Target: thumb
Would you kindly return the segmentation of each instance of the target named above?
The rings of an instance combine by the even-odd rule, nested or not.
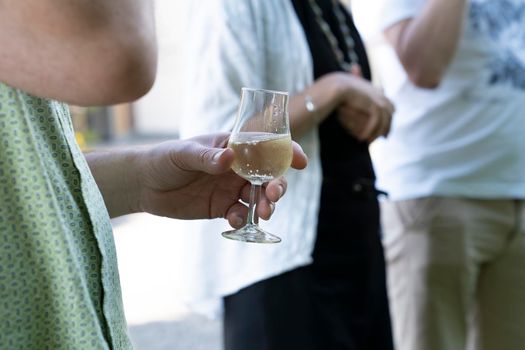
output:
[[[212,174],[220,174],[229,170],[233,161],[233,151],[230,149],[218,148],[206,146],[196,142],[189,142],[187,145],[174,154],[174,161],[177,166],[186,171],[200,171]]]

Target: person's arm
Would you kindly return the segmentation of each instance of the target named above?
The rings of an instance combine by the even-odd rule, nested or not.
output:
[[[297,139],[320,123],[332,112],[336,109],[341,102],[342,96],[342,90],[339,83],[337,74],[329,74],[317,80],[311,85],[299,93],[292,96],[289,103],[290,127],[293,138]],[[314,110],[307,110],[307,103],[310,103]]]
[[[41,97],[51,98],[79,105],[94,105],[111,104],[135,99],[147,92],[153,83],[156,67],[156,45],[152,1],[139,0],[0,0],[0,81],[9,85]]]
[[[278,56],[266,57],[261,56],[261,52],[266,52],[264,39],[269,37],[256,35],[259,27],[257,23],[261,18],[246,16],[255,13],[247,2],[230,1],[216,1],[206,7],[194,12],[197,16],[191,23],[196,27],[191,29],[196,36],[187,52],[190,59],[188,70],[191,75],[188,97],[185,102],[186,108],[181,124],[181,134],[186,137],[218,130],[225,131],[230,130],[233,125],[235,112],[238,105],[239,93],[242,86],[265,87],[265,75],[272,73],[271,65],[283,64],[278,52],[273,53]],[[371,141],[379,135],[384,135],[388,132],[390,123],[391,105],[381,92],[363,79],[348,73],[339,72],[326,75],[318,79],[307,88],[291,97],[289,108],[291,133],[294,140],[299,140],[305,134],[320,123],[332,112],[342,106],[352,106],[362,114],[353,114],[350,108],[345,108],[340,115],[343,126],[360,139]],[[316,109],[312,112],[307,110],[305,99],[308,95]]]
[[[416,86],[424,88],[434,88],[439,85],[455,53],[462,34],[467,6],[467,0],[428,0],[419,14],[415,17],[401,21],[384,30],[386,38],[394,48],[409,78]]]
[[[386,136],[390,129],[390,122],[394,107],[381,91],[376,88],[369,82],[358,76],[343,72],[334,72],[317,79],[313,84],[291,98],[289,107],[291,131],[294,138],[299,137],[322,122],[328,115],[337,109],[339,119],[343,127],[360,140],[371,142],[376,138],[382,135]],[[309,102],[314,110],[308,110],[307,106]]]
[[[249,183],[230,170],[234,155],[232,149],[224,149],[230,134],[213,134],[190,139],[166,142],[155,146],[136,149],[113,151],[96,151],[85,155],[96,182],[102,194],[111,217],[140,212],[147,212],[157,215],[183,219],[226,218],[233,227],[241,227],[246,217],[247,207],[238,200],[247,202],[249,197]],[[267,185],[257,208],[258,215],[264,219],[268,219],[273,211],[273,205],[286,191],[286,180],[282,177],[272,181]],[[293,143],[293,160],[291,166],[298,169],[305,168],[307,160],[299,145]]]

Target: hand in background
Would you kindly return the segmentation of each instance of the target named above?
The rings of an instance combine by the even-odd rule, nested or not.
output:
[[[234,158],[233,150],[223,148],[227,145],[229,134],[225,133],[195,137],[191,139],[166,142],[140,152],[133,160],[137,175],[133,179],[138,189],[136,198],[138,210],[158,215],[183,219],[226,218],[233,227],[238,228],[243,226],[247,215],[247,207],[239,201],[248,202],[250,186],[248,182],[237,175],[230,169]],[[275,202],[279,200],[285,192],[287,184],[285,178],[281,177],[270,182],[265,187],[257,207],[257,214],[264,219],[268,219],[272,214]],[[301,169],[307,165],[306,157],[299,145],[294,142],[292,168]]]
[[[390,130],[392,115],[395,109],[389,99],[385,97],[383,93],[369,82],[357,76],[346,73],[338,73],[339,83],[342,87],[341,100],[337,110],[339,120],[346,129],[359,140],[370,142],[381,136],[387,136]]]

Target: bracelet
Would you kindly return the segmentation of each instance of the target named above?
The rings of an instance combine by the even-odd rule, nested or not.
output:
[[[305,95],[304,100],[305,98],[305,106],[306,110],[312,114],[314,122],[318,125],[321,121],[320,122],[319,118],[316,107],[311,96],[309,95]]]
[[[305,106],[307,111],[312,113],[315,112],[316,108],[312,98],[310,95],[305,95]]]

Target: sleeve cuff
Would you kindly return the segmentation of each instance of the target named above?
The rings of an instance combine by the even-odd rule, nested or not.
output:
[[[379,14],[379,29],[382,31],[401,21],[415,17],[419,13],[421,9],[425,4],[426,0],[384,0],[380,9]]]

